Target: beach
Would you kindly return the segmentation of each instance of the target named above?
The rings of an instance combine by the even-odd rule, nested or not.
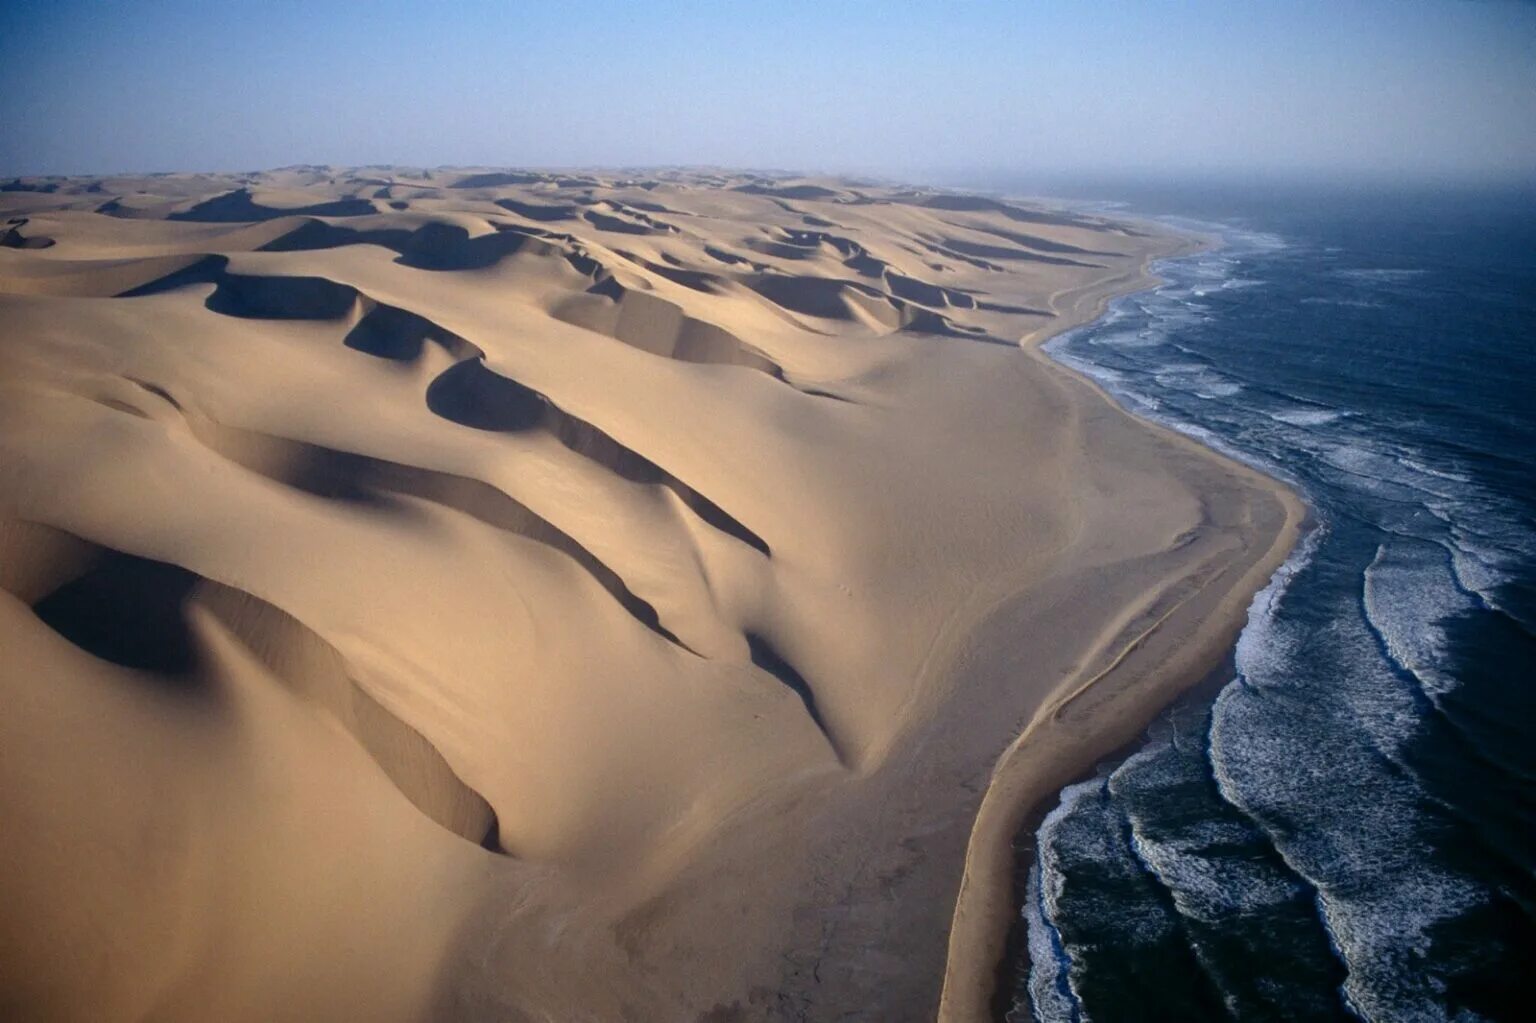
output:
[[[16,180],[0,194],[0,761],[1,853],[0,1008],[40,1019],[982,1020],[992,1018],[996,971],[1015,909],[1013,842],[1023,823],[1228,657],[1249,603],[1294,545],[1305,508],[1283,484],[1126,410],[1039,345],[1154,281],[1150,264],[1204,243],[1153,224],[1044,204],[864,182],[699,170],[625,172],[299,167],[264,173]]]

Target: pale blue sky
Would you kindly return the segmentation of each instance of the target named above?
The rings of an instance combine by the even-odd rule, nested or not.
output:
[[[704,164],[876,173],[922,179],[977,172],[1214,173],[1536,179],[1536,5],[1505,0],[1335,0],[1331,2],[953,2],[680,3],[552,2],[92,2],[7,0],[0,4],[0,174],[253,169],[302,162],[566,166]]]

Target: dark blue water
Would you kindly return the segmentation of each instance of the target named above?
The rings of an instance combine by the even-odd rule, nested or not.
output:
[[[1178,708],[1155,726],[1143,750],[1066,791],[1038,829],[1021,924],[1029,953],[1015,965],[1012,1020],[1520,1020],[1536,1018],[1536,256],[1536,202],[1515,194],[1379,194],[1313,192],[1144,196],[1140,211],[1182,213],[1223,238],[1222,248],[1162,265],[1165,287],[1120,301],[1103,321],[1051,343],[1055,356],[1102,381],[1131,408],[1185,430],[1289,480],[1306,496],[1317,520],[1297,553],[1254,602],[1235,656],[1236,675],[1214,700]]]

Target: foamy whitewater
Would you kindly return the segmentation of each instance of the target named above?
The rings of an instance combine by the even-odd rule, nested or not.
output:
[[[1236,675],[1214,700],[1178,706],[1152,729],[1144,749],[1064,793],[1037,830],[1018,928],[1009,1020],[1515,1020],[1534,1010],[1536,950],[1536,504],[1530,463],[1536,448],[1536,216],[1519,196],[1354,197],[1226,198],[1222,221],[1174,221],[1221,237],[1221,247],[1160,266],[1164,287],[1119,301],[1102,321],[1051,342],[1054,357],[1099,380],[1128,406],[1286,479],[1306,496],[1315,518],[1296,553],[1254,602],[1235,654]],[[1188,197],[1143,206],[1200,212],[1213,206]]]

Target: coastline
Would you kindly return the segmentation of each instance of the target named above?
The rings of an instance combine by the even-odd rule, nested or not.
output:
[[[253,178],[71,181],[18,221],[27,247],[0,259],[0,300],[14,325],[0,351],[17,372],[0,475],[36,571],[11,580],[18,692],[43,668],[83,680],[59,706],[91,705],[93,686],[131,706],[168,774],[193,761],[177,798],[73,775],[15,849],[78,848],[92,815],[63,809],[107,800],[161,829],[211,827],[226,842],[338,799],[370,821],[375,849],[408,848],[444,882],[433,935],[408,941],[413,914],[414,867],[394,855],[318,882],[303,871],[349,857],[349,833],[314,835],[270,859],[223,856],[196,867],[262,893],[262,910],[212,915],[201,927],[229,942],[266,928],[295,936],[262,958],[203,961],[166,1018],[199,1018],[203,1000],[259,988],[298,959],[341,971],[324,989],[283,988],[243,1006],[248,1015],[488,1018],[964,1019],[963,999],[983,1005],[1007,916],[1009,816],[1129,739],[1235,634],[1246,598],[1296,515],[1272,481],[1126,412],[1091,382],[1044,355],[1039,342],[1096,318],[1116,296],[1155,285],[1151,264],[1200,243],[1159,227],[970,195],[690,172],[650,180],[510,174],[351,173],[321,168],[265,172]],[[312,723],[297,757],[358,765],[345,795],[323,776],[276,791],[236,761],[210,757],[209,725],[125,678],[60,597],[98,584],[129,601],[106,619],[129,621],[145,571],[190,587],[187,621],[210,652],[199,669],[201,692],[249,691],[227,724],[252,751],[280,747],[292,717]],[[59,711],[25,703],[7,722],[33,749],[0,798],[43,796],[60,750],[107,741]],[[208,914],[199,893],[154,892],[99,928],[130,941],[147,913]],[[81,863],[39,861],[25,891],[73,905]],[[376,944],[343,965],[328,950],[361,919]],[[194,812],[205,785],[250,817],[210,821]],[[117,980],[165,998],[148,968]],[[332,900],[322,911],[294,895],[320,885]],[[180,604],[162,625],[179,642]]]
[[[1000,982],[1009,935],[1017,912],[1015,843],[1026,823],[1042,815],[1047,800],[1118,752],[1134,747],[1156,716],[1230,663],[1251,602],[1295,549],[1310,515],[1304,501],[1288,485],[1165,425],[1133,414],[1095,381],[1050,358],[1042,348],[1050,339],[1100,320],[1114,300],[1161,286],[1152,266],[1161,261],[1189,256],[1212,245],[1209,238],[1185,234],[1186,242],[1172,251],[1147,254],[1138,276],[1077,297],[1078,316],[1036,331],[1020,343],[1031,356],[1073,376],[1091,395],[1133,425],[1185,446],[1220,469],[1211,498],[1230,497],[1238,482],[1273,501],[1252,525],[1254,546],[1145,624],[1122,632],[1100,649],[1100,657],[1057,688],[995,763],[972,829],[953,917],[938,1018],[943,1023],[982,1023],[1000,1018]]]

